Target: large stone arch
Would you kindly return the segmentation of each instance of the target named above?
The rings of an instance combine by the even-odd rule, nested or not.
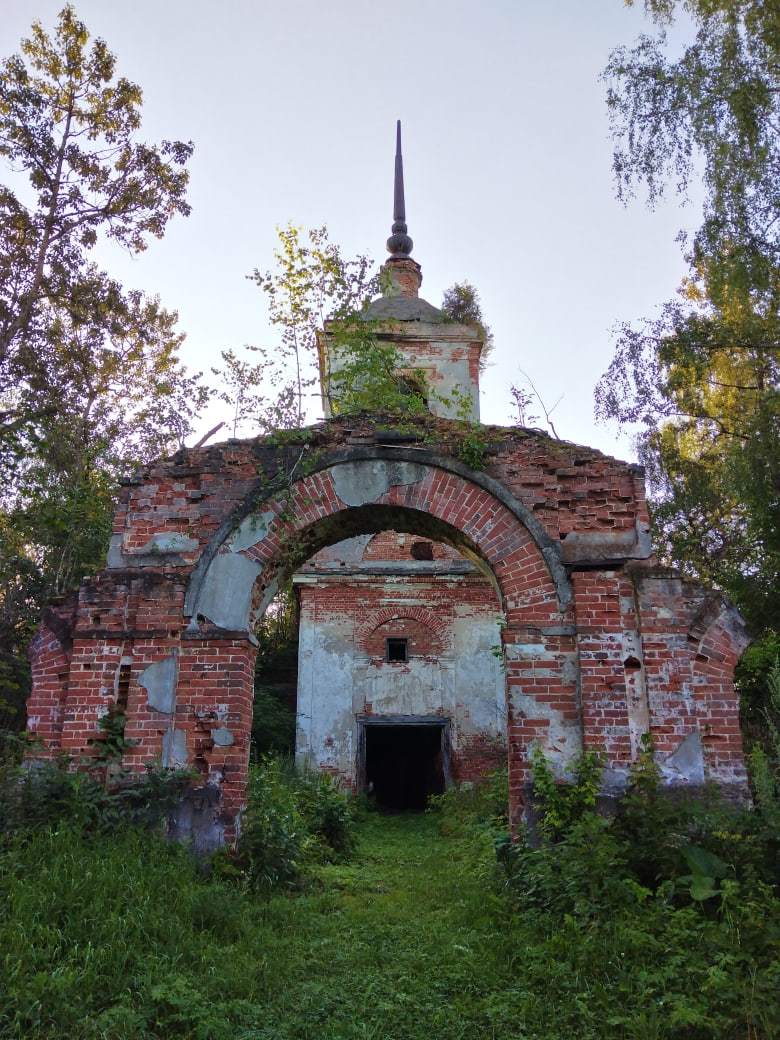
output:
[[[332,516],[325,488],[330,488],[331,501],[341,502],[344,510],[354,510],[383,501],[383,494],[391,487],[416,487],[422,481],[406,479],[419,473],[440,474],[439,480],[447,484],[446,491],[423,484],[423,492],[430,492],[430,504],[438,510],[421,509],[435,520],[444,519],[445,503],[440,500],[443,494],[459,491],[461,512],[465,514],[478,500],[485,503],[492,500],[517,522],[537,549],[552,582],[561,608],[568,607],[572,598],[571,583],[561,559],[560,547],[528,507],[514,496],[507,487],[484,472],[474,471],[455,458],[420,449],[378,447],[351,447],[323,455],[310,465],[307,476],[280,488],[260,481],[220,524],[205,547],[194,569],[185,600],[185,613],[195,613],[200,590],[214,558],[234,538],[242,545],[248,538],[250,545],[265,541],[265,528],[278,525],[278,517],[290,503],[295,505],[302,519],[325,521]],[[383,529],[376,524],[357,531],[366,521],[355,523],[345,517],[344,538],[361,533],[377,533]],[[464,538],[456,547],[466,555],[473,555],[473,546],[468,544],[470,533],[464,518],[459,525],[451,525],[462,531]],[[398,495],[384,504],[415,509],[419,494],[403,500]],[[342,500],[333,486],[333,473],[342,480],[350,501]],[[359,473],[371,473],[370,480],[361,488]],[[479,525],[482,518],[475,508],[470,520]],[[299,507],[315,504],[314,514]],[[268,547],[274,546],[274,534],[269,531]],[[420,526],[420,533],[434,534]],[[325,486],[317,483],[321,476]],[[481,562],[491,563],[486,556]]]
[[[243,739],[249,730],[251,698],[240,691],[252,669],[251,632],[254,624],[283,579],[322,547],[348,537],[392,528],[444,540],[477,562],[494,580],[505,615],[504,644],[512,807],[517,813],[527,773],[528,747],[533,740],[542,744],[561,769],[582,749],[577,699],[576,656],[570,612],[571,594],[565,572],[549,565],[543,533],[530,531],[521,508],[504,492],[499,498],[484,478],[473,479],[453,467],[395,457],[371,457],[363,453],[326,465],[292,483],[285,491],[256,499],[249,510],[244,502],[214,536],[202,566],[194,571],[183,610],[189,616],[188,637],[179,662],[179,698],[189,681],[191,694],[198,700],[197,670],[202,656],[221,644],[234,675],[235,727]],[[224,790],[234,808],[241,804],[241,786],[223,777]],[[244,660],[239,662],[235,641],[245,637]]]

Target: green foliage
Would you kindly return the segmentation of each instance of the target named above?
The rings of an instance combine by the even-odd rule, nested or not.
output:
[[[244,1022],[262,1022],[262,1009],[254,1000],[250,979],[263,966],[263,953],[256,939],[261,928],[256,907],[236,891],[201,879],[194,860],[179,846],[126,826],[115,833],[86,839],[77,829],[65,825],[37,832],[0,854],[0,939],[4,948],[0,1037],[69,1037],[93,1040],[180,1036],[228,1040]],[[251,936],[247,949],[240,944]]]
[[[307,408],[307,397],[311,395],[317,380],[316,362],[319,336],[326,320],[346,318],[357,313],[376,291],[377,281],[371,272],[372,261],[364,255],[345,260],[339,246],[329,240],[327,227],[305,230],[289,224],[277,229],[279,244],[275,252],[276,268],[264,272],[256,269],[251,277],[267,297],[270,323],[279,329],[282,340],[272,356],[264,352],[264,362],[268,367],[266,378],[276,391],[276,402],[270,405],[271,425],[297,427],[303,426]],[[326,385],[330,373],[323,373]]]
[[[237,850],[218,858],[218,868],[226,875],[241,878],[251,889],[266,897],[276,889],[295,889],[302,885],[313,864],[337,857],[348,856],[354,851],[354,819],[349,797],[338,789],[333,779],[318,772],[296,771],[289,759],[267,754],[250,772],[247,808],[242,819],[241,834]]]
[[[363,319],[363,308],[382,286],[367,255],[345,260],[339,247],[329,240],[326,227],[304,230],[291,225],[278,229],[279,247],[275,254],[276,268],[265,272],[256,269],[252,277],[267,297],[271,322],[280,329],[281,342],[275,351],[249,348],[262,356],[256,365],[238,358],[231,352],[223,353],[224,368],[213,370],[224,378],[223,399],[229,402],[239,420],[249,418],[267,428],[301,426],[306,413],[306,401],[317,381],[317,361],[324,396],[333,414],[376,413],[410,416],[426,413],[434,392],[427,384],[423,373],[409,368],[396,347],[376,337],[377,323]],[[444,311],[451,319],[478,325],[485,335],[484,359],[493,342],[489,330],[483,323],[477,291],[465,282],[445,292]],[[260,387],[272,388],[275,395],[266,399]],[[465,413],[472,411],[470,399]],[[328,349],[322,334],[328,337]]]
[[[455,323],[474,325],[479,329],[483,339],[483,346],[480,356],[480,370],[484,371],[487,366],[487,360],[494,348],[494,338],[489,326],[485,323],[478,291],[471,283],[465,281],[461,283],[455,283],[444,292],[441,309],[447,318]]]
[[[222,379],[222,387],[217,393],[217,397],[232,410],[232,437],[236,439],[240,425],[248,421],[257,422],[261,409],[262,396],[259,389],[264,383],[266,365],[262,363],[252,363],[247,359],[239,357],[233,350],[221,351],[222,368],[212,367],[212,374]],[[261,353],[260,348],[247,345],[244,349],[253,353]]]
[[[662,196],[669,182],[681,194],[701,172],[705,191],[704,221],[695,238],[695,256],[720,258],[716,287],[762,290],[776,281],[780,243],[777,215],[780,150],[777,129],[780,106],[780,37],[776,4],[769,0],[646,0],[645,7],[659,28],[654,36],[642,35],[633,48],[618,47],[611,56],[603,77],[607,84],[607,102],[615,143],[614,170],[620,196],[630,196],[636,186],[646,187],[651,204]],[[678,54],[672,49],[665,30],[678,14],[692,25],[694,35]]]
[[[627,892],[627,906],[562,914],[540,905],[522,909],[491,891],[467,835],[440,836],[440,813],[387,818],[371,814],[360,825],[360,851],[356,860],[316,867],[317,884],[258,900],[251,891],[205,876],[183,849],[134,830],[87,839],[63,826],[0,852],[0,1038],[50,1040],[155,1040],[175,1036],[227,1040],[243,1036],[266,1040],[364,1040],[428,1040],[432,1037],[483,1040],[557,1040],[564,1034],[587,1040],[769,1040],[777,1036],[780,930],[776,899],[759,891],[719,910],[719,899],[676,907],[664,896]],[[573,858],[565,864],[558,888],[572,883],[583,867]]]
[[[545,842],[537,848],[527,844],[503,849],[502,864],[506,871],[509,890],[519,910],[544,913],[554,920],[570,916],[582,922],[602,919],[615,912],[635,910],[650,893],[626,875],[626,853],[606,819],[591,811],[573,821],[557,842]]]
[[[115,59],[102,39],[93,40],[71,6],[65,6],[50,34],[36,21],[20,52],[0,64],[0,163],[12,176],[0,190],[0,667],[8,685],[3,700],[14,709],[14,725],[24,722],[20,702],[29,681],[24,652],[44,602],[69,590],[104,563],[119,478],[135,466],[181,446],[209,392],[180,365],[178,351],[183,340],[175,313],[138,291],[128,290],[94,263],[94,246],[110,238],[135,254],[164,233],[170,218],[190,212],[185,200],[191,144],[167,140],[157,145],[140,139],[142,90],[117,72]],[[19,175],[27,181],[17,193]]]
[[[466,428],[462,435],[458,439],[456,449],[458,458],[470,468],[478,471],[485,468],[488,443],[478,425],[473,425]]]
[[[92,751],[90,763],[94,762],[97,767],[104,766],[108,768],[114,765],[120,765],[124,754],[137,745],[138,741],[125,739],[126,713],[115,706],[99,719],[98,725],[99,735],[89,740]]]
[[[531,754],[534,803],[540,808],[539,826],[541,833],[549,840],[555,840],[570,829],[581,816],[595,807],[601,786],[604,764],[602,756],[595,752],[585,752],[573,764],[571,781],[561,781],[557,779],[540,748],[536,745]]]
[[[538,841],[525,840],[505,850],[502,859],[512,896],[522,908],[563,916],[603,918],[611,912],[630,911],[653,901],[675,908],[701,906],[702,912],[729,911],[743,899],[777,901],[780,894],[780,860],[778,853],[776,792],[773,786],[764,788],[757,813],[738,809],[722,802],[716,790],[695,801],[663,788],[650,741],[647,737],[617,812],[605,817],[596,810],[602,766],[594,756],[582,756],[571,784],[557,782],[543,756],[538,751],[533,760],[535,807],[538,813],[535,831]]]
[[[154,347],[154,339],[163,339],[168,353],[180,338],[170,331],[176,317],[161,310],[158,302],[124,290],[90,262],[90,252],[101,237],[113,239],[135,253],[146,248],[149,237],[161,237],[171,217],[190,212],[185,197],[192,144],[167,140],[158,146],[136,139],[141,121],[141,89],[116,73],[116,63],[105,42],[97,38],[89,46],[89,33],[71,6],[64,6],[51,36],[37,21],[20,50],[0,65],[0,156],[9,169],[27,175],[29,191],[17,196],[8,186],[0,189],[0,464],[12,470],[50,422],[55,421],[66,432],[71,408],[83,413],[88,400],[99,412],[104,406],[101,382],[122,378],[123,367],[133,364],[133,353]],[[166,395],[173,394],[171,361]],[[134,402],[132,397],[123,404],[129,413]],[[155,385],[163,374],[158,360]]]
[[[296,713],[288,704],[284,694],[272,687],[267,687],[257,682],[254,689],[253,718],[251,737],[252,755],[255,760],[268,753],[287,755],[294,753],[296,729]]]
[[[765,819],[767,826],[778,835],[777,846],[780,851],[780,658],[776,657],[764,673],[765,691],[761,713],[763,724],[761,734],[762,740],[752,747],[749,758],[752,783],[759,814]],[[777,868],[780,875],[780,860]]]
[[[290,755],[295,751],[296,713],[290,702],[295,703],[299,630],[298,601],[290,580],[282,587],[265,612],[255,632],[258,643],[255,671],[251,750],[254,761],[266,753]]]
[[[771,686],[770,675],[780,657],[780,633],[769,632],[749,646],[738,663],[735,674],[736,683],[740,698],[743,732],[749,741],[764,741],[767,735],[766,722],[768,709],[776,725],[780,725],[780,713],[771,708]]]
[[[497,836],[506,837],[508,830],[508,769],[504,768],[495,771],[479,782],[454,784],[442,794],[430,796],[428,811],[437,815],[441,834],[462,836],[475,825],[495,831]]]
[[[682,194],[701,170],[704,190],[704,218],[689,251],[690,276],[679,290],[681,299],[665,306],[660,318],[638,329],[622,326],[615,358],[597,388],[597,412],[628,424],[640,423],[639,454],[647,469],[653,500],[653,522],[660,557],[729,592],[757,635],[780,630],[780,328],[778,306],[780,283],[780,157],[777,128],[780,111],[780,35],[775,4],[764,0],[647,0],[645,7],[659,28],[655,36],[643,35],[632,49],[617,48],[606,67],[607,99],[615,141],[614,166],[620,195],[627,197],[637,185],[646,185],[651,205],[669,182]],[[673,58],[664,28],[680,13],[689,20],[695,37]]]
[[[284,768],[283,759],[267,756],[260,765],[250,770],[247,807],[242,818],[241,835],[235,862],[252,888],[266,894],[276,888],[293,888],[301,883],[310,841],[295,791]]]
[[[7,843],[22,838],[26,840],[47,827],[65,826],[84,834],[102,834],[119,833],[128,827],[160,828],[192,782],[191,773],[149,766],[143,775],[129,774],[116,769],[118,749],[126,745],[119,725],[114,722],[105,728],[106,738],[102,743],[102,753],[93,757],[94,767],[90,771],[74,770],[66,759],[51,762],[20,764],[20,752],[25,746],[23,741],[10,737],[5,738],[0,759],[0,843]]]
[[[319,844],[322,856],[327,859],[348,858],[354,854],[356,846],[354,827],[354,815],[350,797],[341,790],[333,777],[318,770],[303,770],[296,774],[294,786],[300,811],[308,831]]]
[[[652,517],[660,556],[708,583],[725,589],[744,613],[757,634],[780,627],[780,391],[778,322],[774,312],[758,313],[752,302],[735,297],[720,306],[708,300],[706,280],[686,286],[687,303],[667,304],[660,319],[646,324],[644,329],[622,328],[614,361],[596,389],[599,414],[644,427],[638,438],[639,455],[646,467],[653,502]]]
[[[424,414],[428,411],[429,389],[422,373],[406,368],[403,357],[396,347],[377,338],[375,324],[356,317],[331,323],[328,330],[331,337],[330,361],[331,369],[327,382],[327,394],[335,414],[352,414],[360,412],[381,413],[408,416]]]

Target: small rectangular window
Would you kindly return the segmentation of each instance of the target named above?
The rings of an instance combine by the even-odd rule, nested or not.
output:
[[[418,560],[433,560],[433,547],[431,543],[427,541],[414,541],[411,546],[411,554],[413,559]]]
[[[386,660],[389,662],[407,662],[408,658],[408,640],[405,638],[388,638],[386,642]]]

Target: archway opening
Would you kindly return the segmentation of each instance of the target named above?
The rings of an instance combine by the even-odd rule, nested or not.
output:
[[[267,750],[294,751],[299,768],[325,770],[351,789],[366,792],[385,811],[419,811],[451,781],[476,780],[507,764],[505,676],[501,664],[501,605],[492,573],[475,564],[475,552],[458,533],[414,510],[393,509],[392,517],[380,505],[369,520],[369,509],[342,514],[343,523],[306,531],[301,541],[315,550],[291,571],[277,572],[277,580],[264,590],[266,608],[254,631],[259,645],[252,738],[254,757]],[[293,747],[286,739],[293,707],[295,715]],[[294,634],[286,619],[295,619]],[[392,519],[392,529],[380,523]]]
[[[489,715],[500,723],[500,740],[464,732],[453,717],[452,743],[463,749],[461,763],[482,776],[496,768],[498,745],[510,772],[510,814],[521,806],[527,746],[553,730],[564,757],[579,735],[573,675],[562,671],[573,652],[570,628],[563,623],[572,596],[568,581],[537,522],[498,486],[484,487],[484,480],[453,472],[422,456],[394,457],[343,459],[300,479],[278,496],[256,500],[219,529],[195,569],[185,600],[185,615],[192,618],[187,634],[211,643],[252,628],[286,581],[304,569],[305,562],[329,545],[390,531],[408,539],[411,563],[436,564],[412,542],[440,542],[457,552],[489,592],[492,632],[462,656],[464,679],[469,685],[486,664],[494,669],[495,696],[474,710],[461,713],[480,727]],[[345,777],[356,787],[356,723],[345,741],[336,739],[332,720],[355,720],[358,714],[417,713],[418,705],[409,700],[419,683],[415,670],[426,654],[413,653],[419,625],[438,633],[439,604],[430,610],[374,616],[370,628],[386,648],[388,640],[409,640],[411,661],[382,658],[405,681],[390,693],[403,701],[392,705],[367,681],[356,692],[349,655],[340,654],[343,632],[326,641],[338,652],[323,666],[302,639],[299,653],[298,730],[302,723],[313,739],[296,743],[296,757],[300,764]],[[236,703],[245,729],[248,703],[245,678],[236,684]],[[254,655],[249,647],[240,651],[244,677]],[[240,773],[227,791],[229,797],[242,794]],[[461,630],[469,636],[480,627],[461,617]],[[441,676],[440,688],[452,691],[450,662],[450,674]],[[330,719],[321,717],[322,704],[331,706]],[[512,713],[510,742],[506,723],[510,704]],[[364,663],[362,680],[369,676],[371,660]],[[323,697],[322,677],[331,685]],[[452,779],[472,779],[468,774],[454,775]]]

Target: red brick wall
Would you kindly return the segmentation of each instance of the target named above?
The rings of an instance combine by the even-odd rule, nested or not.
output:
[[[430,547],[432,561],[446,561],[463,559],[455,549],[443,543],[433,541],[410,534],[400,534],[394,531],[385,531],[373,536],[367,545],[362,555],[363,561],[409,561],[420,558],[412,555],[412,546],[416,543]]]
[[[34,685],[29,711],[50,752],[59,745],[75,756],[87,754],[100,717],[116,699],[121,668],[129,668],[128,731],[142,742],[128,759],[135,767],[158,755],[170,727],[186,733],[188,758],[222,786],[228,831],[240,803],[249,727],[253,649],[246,632],[226,632],[190,616],[184,607],[212,554],[230,551],[225,540],[252,508],[275,515],[267,536],[240,553],[264,566],[256,585],[256,601],[273,580],[328,543],[371,530],[371,517],[382,509],[383,528],[404,523],[416,537],[439,541],[443,524],[458,544],[482,557],[496,577],[506,615],[508,730],[513,806],[520,806],[530,744],[541,739],[554,755],[556,743],[582,721],[585,745],[602,749],[615,769],[624,768],[635,752],[638,732],[649,724],[661,755],[671,755],[687,734],[700,735],[710,776],[725,782],[744,783],[732,667],[747,641],[738,621],[719,601],[713,606],[701,589],[630,559],[648,555],[632,534],[648,522],[642,478],[637,468],[592,451],[524,430],[485,428],[487,476],[521,505],[495,496],[482,477],[459,476],[460,425],[432,418],[415,423],[424,445],[396,456],[416,463],[425,475],[412,483],[394,484],[361,510],[349,509],[337,494],[327,459],[359,458],[379,436],[371,420],[334,420],[308,432],[305,441],[282,437],[228,443],[181,453],[124,485],[114,524],[113,566],[83,585],[74,619],[57,634],[45,626],[33,646]],[[173,721],[148,707],[145,689],[137,683],[144,669],[174,653],[178,654],[177,702]],[[155,553],[151,536],[174,533],[188,538],[177,552]],[[214,744],[212,736],[227,718],[235,743],[227,748]],[[566,543],[574,537],[585,547],[566,555]],[[592,560],[579,560],[596,543]],[[575,561],[567,579],[563,564]]]
[[[30,646],[32,678],[32,691],[27,703],[28,729],[36,738],[39,757],[48,758],[57,754],[61,749],[63,720],[69,691],[72,646],[70,637],[76,608],[76,598],[72,598],[62,606],[51,608],[45,612],[42,623]]]

